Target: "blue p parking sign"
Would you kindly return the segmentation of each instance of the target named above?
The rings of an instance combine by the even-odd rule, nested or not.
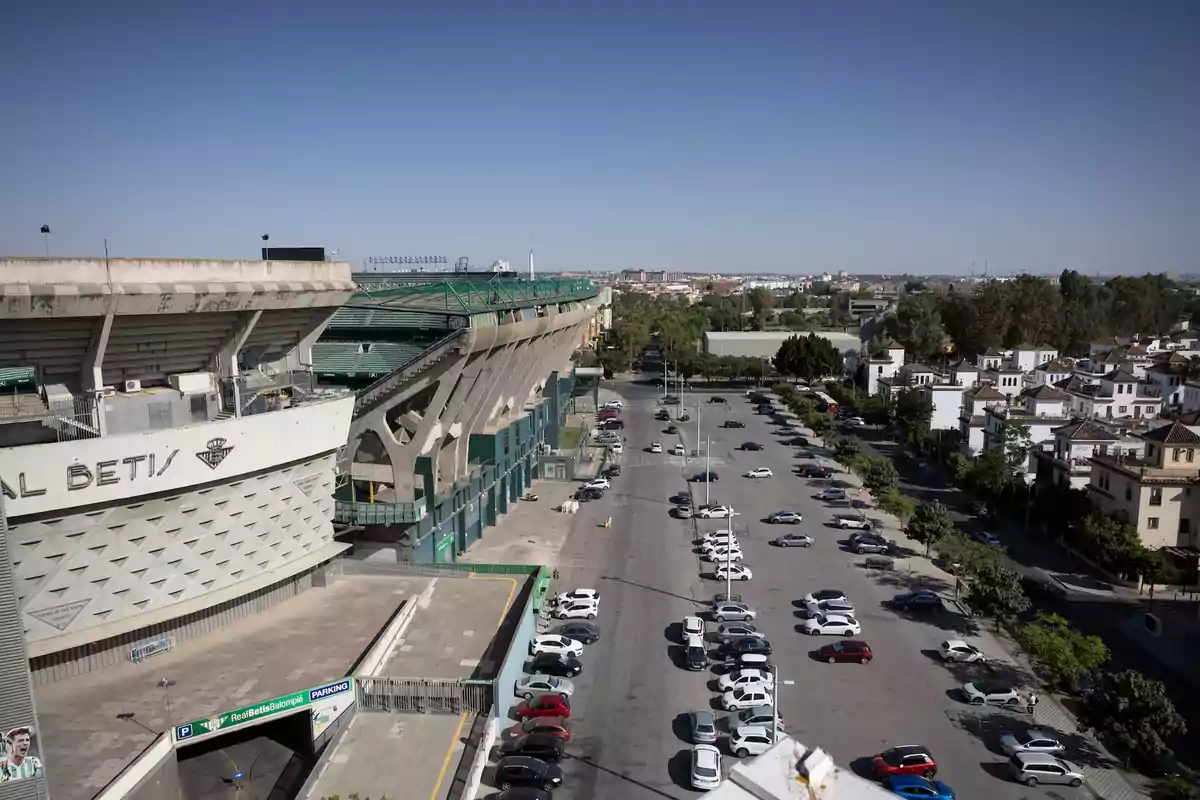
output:
[[[193,732],[192,725],[188,724],[176,727],[176,740],[183,740],[191,737]]]

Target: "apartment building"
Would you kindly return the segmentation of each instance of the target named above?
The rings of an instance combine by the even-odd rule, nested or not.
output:
[[[1016,468],[1030,476],[1037,470],[1033,465],[1033,452],[1039,449],[1042,442],[1053,440],[1053,431],[1071,421],[1065,410],[1069,398],[1065,393],[1051,386],[1040,386],[1020,394],[1016,405],[1011,406],[998,404],[984,406],[983,443],[982,451],[1003,450],[1007,427],[1014,425],[1021,425],[1029,429],[1031,440],[1034,446],[1025,465],[1020,465]]]
[[[866,390],[869,395],[880,394],[879,383],[880,379],[891,379],[895,377],[900,369],[904,365],[905,349],[900,345],[894,342],[888,342],[880,355],[866,359]]]
[[[1025,376],[1026,383],[1032,386],[1049,385],[1053,386],[1073,375],[1074,367],[1057,358],[1038,365]]]
[[[1139,435],[1145,448],[1141,453],[1109,452],[1091,457],[1092,469],[1087,487],[1093,506],[1103,514],[1112,515],[1135,526],[1144,545],[1150,548],[1197,548],[1200,544],[1197,538],[1200,519],[1200,435],[1194,427],[1175,421]]]
[[[1095,383],[1086,383],[1074,375],[1056,386],[1071,396],[1067,413],[1084,418],[1115,420],[1127,419],[1138,420],[1156,418],[1162,411],[1163,399],[1158,390],[1144,386],[1138,378],[1123,369],[1117,369],[1105,374]]]
[[[1120,452],[1130,455],[1141,455],[1144,444],[1140,438],[1130,437],[1093,420],[1077,420],[1052,430],[1053,441],[1043,442],[1033,451],[1035,480],[1039,491],[1055,488],[1086,490],[1092,470],[1091,458],[1113,452]]]
[[[988,409],[1007,406],[1008,398],[993,387],[985,384],[963,395],[959,424],[961,446],[969,457],[974,458],[982,454],[984,447],[985,414]]]

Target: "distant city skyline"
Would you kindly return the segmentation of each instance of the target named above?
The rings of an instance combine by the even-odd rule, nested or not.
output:
[[[1200,74],[1200,3],[1164,0],[1150,7],[1111,0],[997,4],[928,0],[899,4],[822,4],[772,0],[738,6],[720,2],[565,5],[538,0],[509,4],[398,4],[344,8],[301,1],[148,8],[122,0],[101,6],[70,0],[52,7],[17,6],[8,15],[0,56],[11,123],[0,129],[0,147],[10,157],[0,177],[0,255],[42,255],[47,237],[52,255],[101,256],[106,236],[112,257],[257,258],[263,233],[279,246],[324,246],[359,268],[370,255],[469,255],[477,269],[505,259],[521,272],[531,246],[540,272],[648,269],[707,272],[968,274],[972,264],[993,274],[1200,274],[1200,162],[1193,142],[1200,123],[1193,76]]]

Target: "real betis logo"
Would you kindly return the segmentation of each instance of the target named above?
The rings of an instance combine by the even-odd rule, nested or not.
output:
[[[226,446],[226,439],[218,437],[207,441],[206,450],[196,453],[198,458],[212,469],[216,469],[230,453],[234,446]]]
[[[206,730],[211,733],[219,730],[223,725],[224,721],[224,717],[214,717],[202,723]]]

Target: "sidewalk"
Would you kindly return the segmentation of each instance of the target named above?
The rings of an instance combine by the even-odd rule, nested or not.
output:
[[[912,551],[912,555],[896,558],[896,570],[929,579],[932,586],[954,586],[958,578],[939,568],[923,555],[925,547],[905,536],[897,518],[872,506],[864,490],[862,499],[886,537],[894,540],[899,546]],[[1092,795],[1100,800],[1138,800],[1150,796],[1146,788],[1139,789],[1135,782],[1143,782],[1141,776],[1128,775],[1115,767],[1110,768],[1080,765],[1087,780],[1086,785]],[[1090,735],[1080,729],[1076,721],[1057,696],[1042,692],[1033,714],[1035,722],[1065,735],[1082,737],[1101,754],[1115,765],[1117,760]],[[999,655],[1003,653],[1024,671],[1033,674],[1032,666],[1013,640],[1002,633],[998,635],[981,625],[975,635],[963,637],[987,653]],[[820,457],[848,487],[847,494],[852,496],[862,485],[861,479],[832,458],[821,439],[805,429],[814,451],[821,450]]]

